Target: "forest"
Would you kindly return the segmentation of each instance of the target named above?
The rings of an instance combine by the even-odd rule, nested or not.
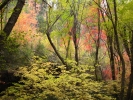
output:
[[[133,100],[133,25],[133,0],[0,0],[0,100]]]

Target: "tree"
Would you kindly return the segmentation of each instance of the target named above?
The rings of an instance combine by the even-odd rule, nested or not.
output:
[[[83,1],[77,0],[79,1],[75,0],[72,0],[72,1],[68,3],[70,7],[71,16],[73,16],[73,25],[71,30],[71,34],[70,34],[72,37],[74,46],[75,54],[75,60],[77,64],[76,64],[78,67],[79,63],[79,55],[80,57],[79,52],[79,47],[80,49],[79,45],[79,42],[81,38],[81,32],[80,34],[81,30],[81,26],[86,20],[86,14],[85,16],[86,12],[85,7],[89,8],[88,7],[88,3],[87,5],[88,1],[81,0]]]
[[[122,33],[120,34],[124,45],[125,50],[127,53],[130,63],[130,72],[129,81],[127,93],[126,98],[126,100],[131,100],[131,99],[133,95],[132,96],[133,77],[132,79],[133,75],[133,30],[132,26],[133,18],[131,14],[132,14],[133,6],[133,1],[126,2],[125,0],[125,2],[121,2],[121,8],[119,12],[119,16],[121,17],[120,22],[121,25],[120,26],[121,30],[118,30]]]
[[[98,80],[98,76],[97,72],[98,74],[99,61],[99,49],[100,45],[101,31],[100,18],[100,10],[101,9],[97,8],[97,18],[98,16],[97,20],[98,19],[97,23],[98,31],[97,36],[98,34],[98,39],[96,41],[96,48],[95,61],[94,65],[95,69],[95,72],[96,80]],[[100,5],[100,0],[98,0],[98,4]]]
[[[66,50],[66,56],[68,53],[70,40],[72,40],[74,45],[74,58],[78,66],[79,62],[79,50],[78,52],[79,47],[78,47],[80,36],[81,29],[80,28],[81,25],[84,20],[83,20],[85,16],[83,15],[85,15],[85,11],[84,10],[86,5],[84,4],[88,1],[81,1],[83,2],[75,0],[74,0],[68,3],[68,2],[59,1],[55,3],[56,7],[55,9],[53,5],[52,9],[50,6],[49,9],[46,15],[46,23],[47,27],[46,32],[48,34],[46,34],[50,42],[52,39],[50,37],[51,33],[52,35],[53,29],[60,31],[57,34],[61,32],[66,25],[68,21],[68,19],[73,19],[71,20],[72,22],[72,26],[66,31],[64,32],[66,33],[62,33],[60,34],[65,34],[67,33],[71,39],[69,38],[67,43],[65,43],[69,45],[66,48],[65,46]],[[55,51],[55,47],[53,43],[51,43],[51,44],[54,49],[54,50],[59,58],[60,58],[58,54],[57,53],[57,48]],[[58,24],[63,24],[61,25],[56,25]],[[55,18],[53,17],[54,15],[55,17]],[[71,22],[68,23],[71,24]],[[63,61],[62,59],[61,61]],[[53,4],[54,6],[54,3]]]
[[[25,0],[18,0],[18,1],[15,8],[14,9],[13,13],[12,14],[4,28],[3,31],[6,35],[6,38],[9,36],[15,24],[16,23],[19,16],[25,3]]]
[[[61,13],[61,15],[57,15],[56,18],[53,23],[49,22],[50,20],[51,22],[50,12],[52,8],[49,8],[48,12],[46,12],[46,20],[47,26],[46,31],[46,35],[51,45],[59,59],[61,60],[62,64],[66,65],[67,67],[67,64],[60,54],[59,53],[56,48],[53,42],[52,41],[51,36],[50,38],[50,34],[51,32],[53,27],[60,18],[62,15]]]
[[[74,19],[72,28],[71,32],[72,38],[73,36],[73,40],[75,51],[75,62],[76,60],[78,66],[79,62],[79,58],[78,55],[79,57],[78,52],[78,48],[77,35],[78,37],[77,32],[77,31],[78,26],[77,28],[78,24],[77,16],[78,18],[77,12],[74,11],[76,11],[75,8],[72,12],[72,14],[74,18],[72,19]],[[73,6],[74,6],[74,5],[73,4]]]
[[[109,53],[108,51],[109,54],[110,62],[111,69],[112,77],[113,80],[116,80],[116,70],[115,66],[114,51],[114,44],[113,46],[114,38],[113,40],[114,34],[113,35],[110,27],[112,27],[112,25],[110,26],[111,25],[107,25],[111,23],[108,16],[110,16],[107,14],[111,14],[108,2],[109,1],[104,0],[102,3],[101,9],[100,9],[103,22],[105,24],[105,28],[107,35],[107,41],[108,49]],[[110,13],[108,13],[109,11]],[[107,15],[107,19],[106,17]]]
[[[2,10],[9,2],[10,1],[12,0],[2,0],[2,2],[0,6],[0,10]]]
[[[3,30],[3,31],[0,32],[0,54],[2,55],[3,50],[5,41],[6,41],[12,30],[15,24],[16,23],[19,16],[25,3],[25,0],[18,0],[18,1],[11,16],[10,17]],[[8,2],[7,3],[6,1],[7,1],[7,0],[6,0],[4,3],[3,2],[3,6],[0,7],[3,8]],[[4,4],[5,2],[6,2],[6,3],[5,5]],[[9,2],[11,0],[8,0]]]
[[[122,66],[122,71],[121,84],[121,88],[120,99],[123,100],[124,94],[125,80],[125,63],[120,47],[120,43],[118,31],[118,15],[117,8],[117,4],[116,0],[114,0],[112,1],[113,5],[113,6],[112,10],[110,4],[109,6],[109,2],[110,1],[106,0],[108,9],[108,14],[110,15],[107,15],[107,16],[111,22],[112,24],[113,30],[114,38],[116,45],[118,55],[119,55]],[[114,12],[114,16],[113,14]]]
[[[25,3],[25,0],[18,0],[18,1],[15,8],[14,7],[14,11],[10,17],[3,30],[3,31],[5,34],[5,36],[3,36],[2,32],[0,35],[0,40],[3,41],[5,37],[5,40],[10,34],[15,24],[16,23],[20,13],[21,13],[23,7]]]

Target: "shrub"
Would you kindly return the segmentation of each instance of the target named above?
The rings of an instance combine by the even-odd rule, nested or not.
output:
[[[88,74],[94,71],[93,69],[88,71],[91,67],[90,67],[86,65],[81,65],[77,67],[72,67],[72,69],[68,71],[66,71],[66,67],[64,65],[60,65],[60,67],[58,64],[49,62],[45,63],[42,62],[41,58],[37,58],[39,59],[34,59],[31,65],[29,66],[19,67],[15,74],[17,76],[21,76],[21,81],[20,79],[19,83],[14,83],[14,86],[9,87],[7,90],[0,93],[2,100],[9,100],[9,98],[15,100],[116,100],[116,97],[114,97],[114,94],[118,94],[119,91],[118,90],[114,90],[114,87],[113,89],[112,84],[110,84],[103,82],[98,82],[93,80],[94,75]],[[117,84],[115,88],[116,89],[117,88]],[[113,83],[113,80],[112,82],[109,83]]]
[[[1,50],[0,55],[1,53],[0,58],[0,64],[2,69],[5,68],[11,64],[15,63],[17,59],[17,55],[16,55],[18,51],[19,45],[16,41],[16,39],[14,38],[10,38],[10,37],[5,41],[4,42],[3,48],[1,48]]]

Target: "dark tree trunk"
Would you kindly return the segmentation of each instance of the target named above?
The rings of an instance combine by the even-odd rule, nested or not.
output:
[[[125,63],[122,53],[120,49],[120,44],[117,30],[117,24],[118,20],[117,13],[117,7],[116,0],[113,0],[114,10],[114,23],[112,20],[113,24],[112,22],[113,26],[115,39],[117,48],[117,51],[119,55],[121,61],[122,67],[122,71],[121,84],[121,89],[120,96],[120,100],[123,100],[124,98],[124,94],[125,80]]]
[[[4,0],[0,6],[0,10],[2,10],[9,2],[10,1],[12,0]]]
[[[21,13],[21,11],[25,3],[25,0],[18,0],[18,1],[15,8],[14,9],[14,10],[8,21],[5,26],[3,30],[0,34],[0,55],[2,55],[4,44],[6,40],[10,34],[15,24],[16,23],[20,13]],[[0,7],[1,9],[11,0],[5,0],[5,1]]]
[[[79,63],[78,50],[77,35],[77,27],[78,23],[77,16],[74,12],[73,17],[74,15],[74,21],[72,30],[72,34],[73,40],[75,51],[75,61],[78,63],[76,65],[78,66]]]
[[[61,61],[62,63],[63,64],[67,66],[67,64],[66,63],[57,50],[51,39],[49,34],[51,33],[47,32],[46,34],[49,41],[56,54]]]
[[[18,0],[18,1],[15,8],[14,9],[12,14],[8,21],[3,30],[4,33],[5,31],[6,37],[7,38],[9,36],[15,24],[16,23],[19,16],[25,3],[25,0]]]
[[[115,66],[114,61],[115,63],[114,59],[114,55],[113,44],[112,45],[113,41],[112,39],[114,38],[111,36],[109,36],[108,39],[109,46],[110,54],[110,60],[111,70],[112,76],[112,80],[116,80],[115,70]]]
[[[110,34],[107,34],[107,40],[108,44],[107,42],[109,48],[107,49],[109,49],[109,53],[110,63],[112,76],[112,80],[116,80],[115,67],[114,53],[113,44],[113,35],[110,36]],[[101,11],[103,10],[100,10],[101,12],[103,21],[106,23],[106,18],[105,20],[104,13],[106,13]],[[108,33],[109,31],[108,26],[105,24],[106,30]],[[108,5],[108,7],[109,7],[109,6]]]
[[[54,44],[51,39],[50,34],[52,30],[52,29],[55,24],[59,19],[61,16],[60,14],[55,20],[52,25],[49,24],[49,20],[50,18],[48,14],[50,14],[50,10],[49,8],[49,12],[46,12],[46,16],[47,26],[46,35],[50,44],[52,47],[54,51],[62,63],[62,64],[66,65],[67,69],[69,69],[67,65],[67,64],[64,59],[60,54],[56,48]]]
[[[95,66],[95,72],[96,80],[98,80],[98,72],[99,68],[97,68],[99,65],[99,57],[98,59],[100,45],[101,32],[101,28],[99,27],[101,27],[100,22],[100,11],[98,7],[97,9],[98,13],[97,11],[98,19],[98,27],[97,25],[98,29],[98,34],[97,32],[98,36],[98,39],[96,41],[96,48],[95,61],[94,68]],[[98,0],[98,4],[100,4],[100,0]]]

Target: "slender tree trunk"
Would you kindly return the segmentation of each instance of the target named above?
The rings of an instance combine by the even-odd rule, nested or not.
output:
[[[130,43],[131,47],[131,58],[130,56],[131,64],[131,74],[130,75],[128,88],[127,93],[126,100],[131,100],[131,98],[133,95],[132,95],[133,81],[133,31],[132,29],[132,34],[131,45]]]
[[[120,96],[120,100],[123,100],[124,98],[124,94],[125,80],[125,62],[122,54],[120,48],[119,37],[118,39],[117,25],[118,20],[117,13],[117,7],[116,0],[113,0],[114,8],[114,23],[112,23],[113,25],[114,32],[115,38],[117,49],[117,51],[119,55],[121,61],[122,67],[122,71],[121,84],[121,89]]]
[[[66,63],[57,50],[51,39],[50,34],[48,31],[46,34],[49,41],[53,49],[60,60],[61,60],[62,64],[66,65],[67,67],[67,64]]]
[[[66,59],[69,58],[69,53],[70,45],[71,39],[70,41],[70,37],[69,35],[68,42],[66,49]]]
[[[7,22],[8,18],[7,19],[8,13],[8,5],[7,3],[6,7],[4,19],[4,23],[8,23]],[[6,24],[3,25],[5,26]]]
[[[112,80],[116,80],[115,69],[115,64],[113,63],[115,63],[114,59],[114,55],[113,44],[112,45],[113,41],[112,39],[114,38],[112,36],[108,36],[108,41],[110,54],[110,60],[111,70],[112,76]]]
[[[74,16],[74,21],[72,30],[72,34],[73,40],[75,51],[75,61],[78,63],[76,65],[78,66],[79,63],[78,50],[77,35],[77,31],[75,30],[77,30],[77,26],[78,22],[77,19],[77,15],[76,14],[72,15]]]
[[[9,2],[10,1],[12,0],[1,0],[3,1],[1,5],[0,3],[0,9],[1,11],[3,7],[4,8]]]
[[[109,49],[110,52],[109,53],[110,63],[112,76],[112,80],[116,80],[115,67],[114,53],[113,44],[113,35],[109,34],[107,34],[107,40],[108,44],[107,42]],[[102,10],[100,10],[101,12],[102,18],[104,22],[106,23],[106,21],[104,15],[105,12],[102,12]],[[109,33],[109,30],[106,24],[105,25],[107,33],[108,31]],[[109,7],[109,6],[108,5],[108,7]]]
[[[95,61],[94,68],[95,66],[95,72],[96,80],[98,80],[98,75],[99,67],[98,69],[99,61],[99,57],[98,59],[100,45],[101,32],[101,28],[99,27],[101,27],[100,22],[100,12],[99,8],[97,8],[98,22],[98,39],[96,41],[96,48]],[[98,4],[100,4],[100,0],[98,0]]]
[[[56,54],[62,63],[62,64],[66,65],[67,69],[69,69],[66,62],[64,60],[59,53],[54,44],[52,41],[51,37],[50,36],[51,31],[56,22],[58,21],[61,16],[61,15],[56,18],[52,25],[49,24],[50,16],[49,17],[51,7],[49,10],[49,12],[46,12],[46,16],[47,26],[46,35],[49,41],[49,42],[53,49]]]
[[[120,48],[120,44],[119,46],[120,43],[119,42],[117,30],[117,26],[114,27],[115,38],[117,49],[117,51],[119,55],[122,66],[122,72],[121,83],[121,87],[120,100],[123,100],[124,98],[124,94],[125,80],[125,62],[122,54]]]

